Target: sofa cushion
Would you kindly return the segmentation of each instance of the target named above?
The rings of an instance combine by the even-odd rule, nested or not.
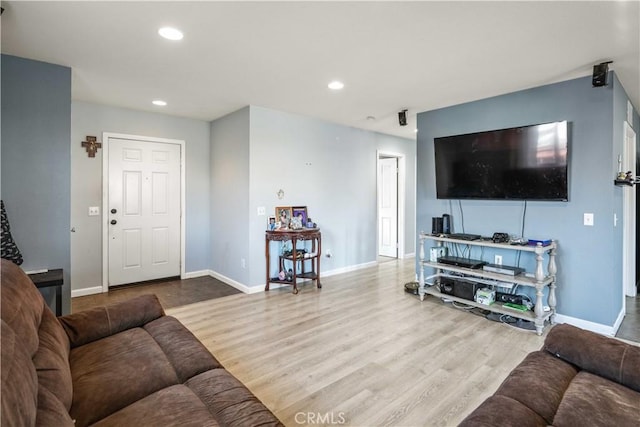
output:
[[[68,410],[58,398],[58,397],[46,388],[41,386],[38,391],[38,405],[35,426],[73,427],[74,423],[69,414]]]
[[[526,406],[515,400],[507,396],[497,395],[493,395],[486,400],[459,424],[460,427],[545,427],[549,424],[539,415]]]
[[[624,386],[588,372],[582,370],[572,382],[566,392],[563,400],[553,421],[553,425],[558,427],[587,425],[592,426],[640,426],[640,393]]]
[[[7,426],[35,425],[37,406],[37,395],[38,387],[36,370],[31,360],[31,355],[22,344],[23,337],[18,337],[2,318],[0,332],[2,339],[2,343],[0,347],[1,379],[1,398],[2,404],[0,425]]]
[[[143,328],[134,328],[100,340],[72,349],[70,355],[70,362],[74,391],[71,415],[76,421],[76,426],[83,426],[93,423],[131,404],[136,401],[165,387],[178,383],[178,379],[171,364],[155,340]]]
[[[72,348],[86,344],[131,328],[140,327],[151,321],[164,315],[163,309],[155,295],[142,295],[126,301],[106,305],[60,317],[59,320],[67,334]]]
[[[528,354],[518,366],[512,370],[495,394],[509,397],[521,403],[541,416],[547,423],[551,424],[558,407],[562,401],[564,393],[578,372],[575,367],[543,351],[537,351]],[[537,390],[543,390],[543,392],[534,392]]]
[[[159,426],[202,427],[219,425],[215,420],[203,402],[186,386],[179,384],[158,391],[97,422],[91,427],[110,427],[133,426]]]
[[[279,421],[243,384],[224,369],[215,369],[203,373],[189,380],[185,384],[203,401],[220,425],[241,427],[250,426],[278,426],[282,425]]]
[[[173,367],[181,383],[192,377],[210,369],[222,367],[215,358],[197,338],[175,318],[168,316],[164,316],[145,325],[144,328],[156,342],[160,347]]]
[[[582,369],[629,387],[636,391],[640,392],[640,347],[632,346],[626,343],[566,324],[561,324],[553,327],[545,340],[544,349],[552,354],[577,366]]]
[[[54,315],[50,310],[44,310],[39,330],[39,336],[40,344],[38,350],[32,359],[37,372],[39,385],[51,391],[62,403],[67,411],[71,408],[73,392],[71,374],[69,364],[69,341],[67,336]]]

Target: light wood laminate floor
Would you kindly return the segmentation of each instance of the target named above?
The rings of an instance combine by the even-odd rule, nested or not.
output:
[[[541,348],[546,333],[540,337],[534,333],[491,321],[444,304],[430,296],[421,303],[419,298],[404,292],[403,284],[415,279],[413,259],[381,263],[376,266],[349,273],[323,278],[323,289],[316,289],[311,283],[302,285],[299,295],[292,295],[290,286],[254,294],[235,295],[166,310],[183,322],[209,349],[227,369],[252,390],[287,426],[306,425],[398,426],[451,426],[457,424],[495,390],[513,368],[531,351]]]

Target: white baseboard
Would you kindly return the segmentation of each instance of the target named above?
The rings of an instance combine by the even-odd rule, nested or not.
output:
[[[92,287],[72,290],[71,291],[71,296],[72,298],[77,297],[99,294],[103,292],[102,286],[96,286]]]
[[[373,267],[378,265],[377,261],[373,261],[371,262],[354,265],[327,271],[321,271],[321,277],[326,277],[341,274],[358,270],[366,268]]]
[[[263,292],[265,285],[261,284],[257,286],[247,286],[212,270],[209,270],[207,274],[247,294]],[[377,266],[377,261],[370,262],[327,271],[321,271],[321,277],[326,277],[362,269]],[[287,287],[291,285],[271,284],[269,289],[276,289],[282,287]],[[302,280],[297,283],[301,283],[308,280]]]
[[[613,326],[614,334],[615,335],[620,327],[624,319],[625,315],[625,311],[622,309],[621,309],[617,318],[616,321]]]
[[[610,326],[597,323],[581,319],[569,316],[558,314],[555,315],[555,323],[565,323],[603,335],[610,336],[615,336],[624,316],[623,316],[621,310],[621,314],[616,322],[614,326]]]
[[[212,270],[209,270],[208,273],[211,277],[215,278],[247,294],[251,294],[260,292],[264,291],[264,285],[262,285],[251,287],[245,285]]]
[[[207,276],[211,276],[211,271],[209,270],[198,270],[200,271],[186,272],[185,272],[181,279],[189,279]]]
[[[401,258],[404,259],[415,258],[415,251],[414,253],[404,254],[405,255]]]

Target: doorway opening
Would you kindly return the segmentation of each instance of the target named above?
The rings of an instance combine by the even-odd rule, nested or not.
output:
[[[405,208],[405,157],[401,154],[378,151],[377,156],[377,254],[378,262],[404,258]]]

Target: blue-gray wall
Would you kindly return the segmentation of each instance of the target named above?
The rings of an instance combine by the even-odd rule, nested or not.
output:
[[[377,150],[403,155],[406,162],[405,254],[413,254],[415,241],[415,141],[353,128],[303,116],[250,105],[211,123],[211,267],[214,273],[232,281],[251,292],[264,287],[265,275],[264,233],[268,216],[274,215],[275,206],[307,206],[309,214],[322,230],[322,248],[331,250],[333,257],[322,257],[321,271],[327,273],[344,271],[375,263],[377,258],[376,179]],[[275,275],[277,257],[272,257],[274,268],[270,275]],[[265,207],[266,215],[256,214],[259,207]],[[277,194],[281,188],[285,196],[279,200]],[[272,243],[274,255],[279,243]]]
[[[621,223],[614,227],[613,215],[622,216],[622,201],[619,188],[612,185],[617,166],[617,159],[622,147],[621,133],[624,118],[613,107],[627,100],[617,78],[607,87],[592,88],[590,76],[418,114],[417,179],[417,230],[431,231],[431,217],[448,213],[452,214],[456,231],[461,232],[461,217],[458,201],[436,200],[433,141],[436,137],[564,120],[570,122],[570,185],[569,202],[528,202],[524,235],[528,238],[553,238],[559,242],[557,283],[558,313],[564,316],[611,327],[619,318],[622,306],[621,265]],[[485,235],[500,232],[520,235],[524,203],[517,201],[462,201],[465,231]],[[595,226],[583,226],[583,213],[595,213]],[[505,254],[504,264],[516,265],[515,252]],[[521,266],[532,268],[533,260],[523,256]],[[484,259],[493,259],[493,255],[485,250]]]
[[[68,313],[70,309],[70,161],[71,68],[9,56],[2,54],[1,63],[2,165],[1,193],[6,205],[13,235],[24,257],[23,270],[63,268],[65,283],[63,287],[63,312]]]
[[[249,188],[250,172],[249,166],[250,150],[250,133],[249,106],[211,122],[210,183],[210,231],[210,245],[211,249],[210,268],[224,280],[230,280],[240,285],[249,285],[249,270],[256,267],[250,264],[249,255],[250,229],[248,225],[250,216]],[[241,259],[246,260],[243,268]]]

